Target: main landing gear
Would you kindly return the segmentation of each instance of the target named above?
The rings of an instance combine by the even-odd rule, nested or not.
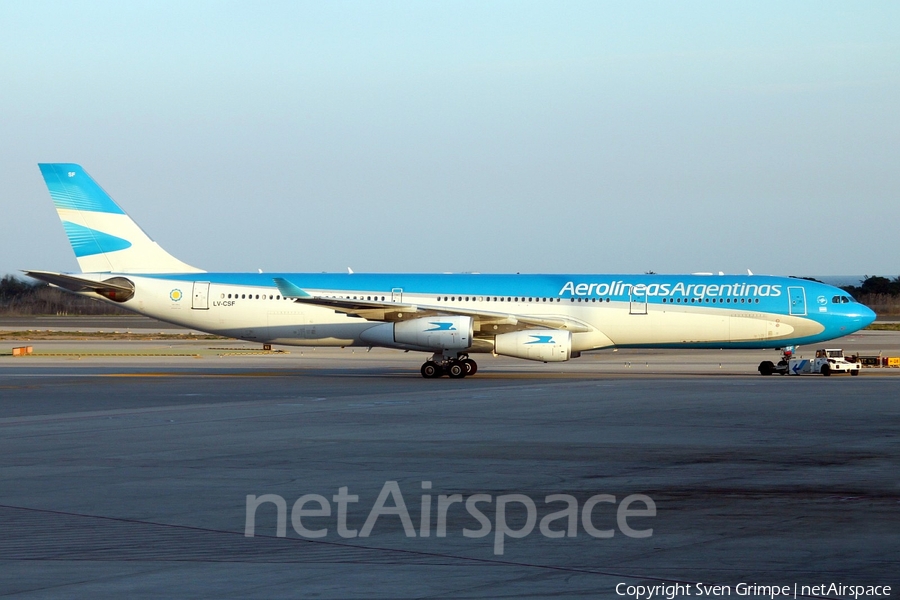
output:
[[[473,360],[469,358],[467,354],[460,354],[453,358],[436,352],[433,357],[425,362],[420,369],[421,373],[424,378],[438,378],[446,374],[451,378],[462,378],[473,375],[477,372],[477,363]]]

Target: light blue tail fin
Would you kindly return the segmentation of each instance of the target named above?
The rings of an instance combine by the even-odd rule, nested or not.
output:
[[[203,272],[177,259],[164,250],[145,233],[79,165],[66,163],[38,164],[82,272],[151,273]]]

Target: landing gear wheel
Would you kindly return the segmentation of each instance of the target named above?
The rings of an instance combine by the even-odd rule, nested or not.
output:
[[[477,368],[477,364],[474,360],[466,358],[460,362],[465,366],[466,370],[466,376],[470,376],[474,375],[477,371],[478,367]]]
[[[431,361],[426,361],[422,366],[420,370],[423,378],[439,378],[442,374],[442,369],[438,365]]]
[[[455,361],[447,368],[447,372],[450,378],[464,378],[467,373],[467,369],[465,365],[460,362]]]

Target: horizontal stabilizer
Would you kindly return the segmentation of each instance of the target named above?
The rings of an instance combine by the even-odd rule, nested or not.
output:
[[[24,271],[25,274],[31,277],[73,292],[89,291],[102,292],[109,292],[132,293],[135,287],[121,284],[120,281],[128,281],[118,277],[116,282],[108,281],[95,281],[71,275],[58,273],[39,271]]]

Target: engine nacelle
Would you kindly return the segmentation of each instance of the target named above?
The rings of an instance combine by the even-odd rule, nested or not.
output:
[[[545,362],[560,362],[569,360],[572,355],[572,335],[570,331],[550,330],[525,330],[496,335],[494,351],[500,355]]]
[[[473,318],[466,316],[439,316],[431,318],[420,318],[407,321],[377,325],[360,333],[360,340],[382,346],[412,346],[435,351],[446,350],[463,350],[471,346],[473,338]]]

